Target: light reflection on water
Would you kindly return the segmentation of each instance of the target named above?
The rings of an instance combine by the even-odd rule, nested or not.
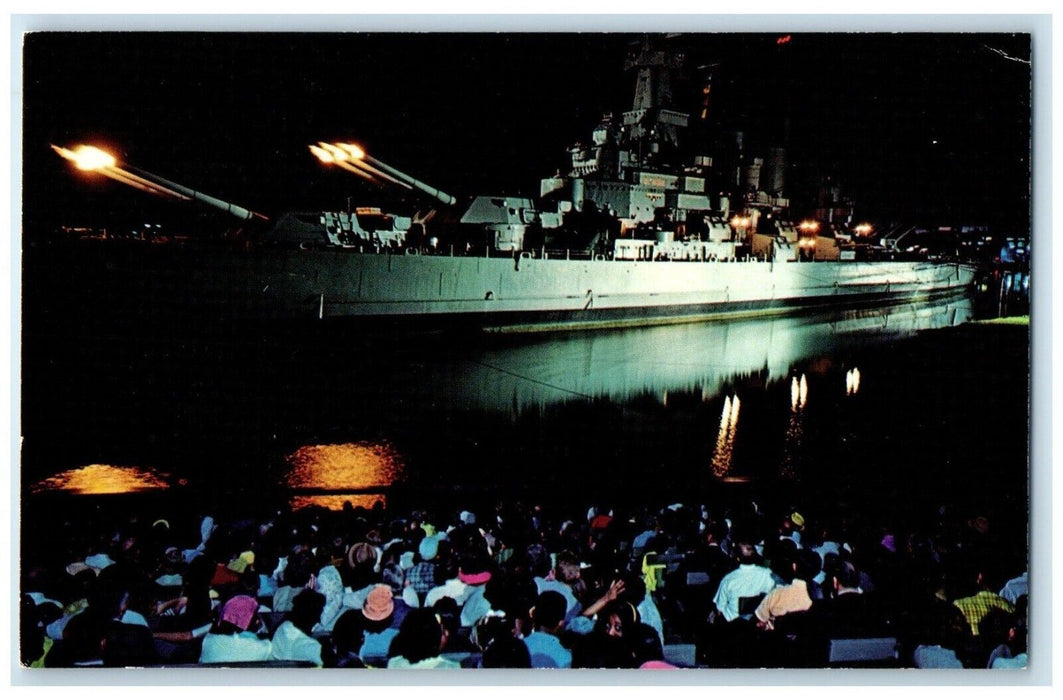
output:
[[[149,469],[131,466],[127,467],[98,464],[92,464],[81,468],[64,471],[37,482],[31,488],[32,493],[53,492],[65,492],[82,495],[100,495],[125,494],[155,490],[164,490],[170,488],[164,475]]]
[[[860,381],[860,372],[858,368],[854,368],[846,372],[846,395],[854,395],[859,391]]]
[[[708,474],[726,482],[756,480],[763,457],[775,460],[771,476],[801,477],[803,455],[815,434],[817,415],[804,415],[811,382],[815,408],[830,404],[835,393],[853,396],[873,388],[861,385],[860,369],[838,370],[857,347],[877,345],[925,330],[960,325],[974,316],[971,300],[961,298],[848,312],[721,323],[688,324],[610,332],[553,334],[407,352],[385,353],[365,371],[340,362],[323,373],[288,374],[301,377],[290,392],[272,390],[255,372],[229,371],[228,404],[189,398],[173,415],[196,416],[196,421],[178,426],[182,437],[217,422],[226,429],[201,438],[210,450],[234,433],[260,445],[260,423],[283,428],[323,407],[330,423],[302,428],[303,433],[286,433],[282,444],[305,445],[291,454],[238,455],[230,475],[245,470],[260,477],[263,460],[286,462],[286,476],[281,480],[294,507],[313,505],[336,510],[348,501],[355,506],[373,506],[394,482],[420,479],[483,480],[469,476],[485,450],[475,440],[486,425],[492,439],[512,427],[515,459],[542,435],[541,444],[574,439],[553,421],[584,421],[597,430],[584,409],[597,401],[667,435],[675,431],[661,422],[692,420],[699,438],[682,440],[666,457],[701,477]],[[33,487],[33,492],[122,493],[167,487],[165,481],[142,469],[92,466],[45,479]],[[196,471],[188,465],[195,457],[163,462],[150,451],[137,462],[164,464],[168,470],[215,485],[219,474]],[[128,421],[116,443],[131,444],[162,429],[149,423],[141,431],[127,431]],[[765,413],[765,396],[778,397],[781,415]],[[200,377],[198,363],[171,375]],[[313,444],[325,429],[335,444]],[[397,446],[363,441],[385,436]],[[739,393],[742,398],[743,429],[738,431]],[[750,457],[750,442],[757,442],[759,461]],[[154,397],[168,407],[172,391]],[[833,376],[829,390],[816,379]],[[268,411],[253,404],[264,396]],[[583,462],[590,465],[598,458],[592,452]],[[456,436],[472,437],[473,447]]]
[[[974,318],[973,302],[962,296],[923,304],[909,304],[812,316],[791,316],[722,323],[706,323],[631,329],[620,332],[585,333],[531,338],[519,344],[486,349],[476,354],[428,364],[402,392],[403,397],[426,405],[458,407],[519,414],[524,409],[571,401],[607,397],[622,402],[649,393],[658,395],[663,406],[668,406],[671,392],[700,391],[704,401],[721,394],[737,375],[765,371],[767,383],[786,379],[796,363],[818,356],[829,356],[839,347],[850,347],[859,342],[879,342],[911,336],[920,331],[959,325]],[[808,386],[798,383],[796,401],[804,402]]]
[[[402,478],[404,467],[401,456],[390,445],[361,442],[303,446],[285,458],[290,468],[286,476],[286,484],[293,495],[291,502],[295,508],[311,505],[337,510],[349,501],[352,506],[370,507],[377,501],[386,502],[382,493],[366,493],[374,491],[382,491]]]
[[[807,382],[803,374],[800,383],[794,378],[792,386],[792,399],[791,410],[785,434],[782,461],[780,474],[783,478],[792,479],[797,475],[798,466],[802,453],[802,447],[804,436],[804,406],[807,400]]]
[[[723,478],[730,472],[733,459],[734,446],[741,401],[735,394],[732,402],[732,397],[728,396],[725,400],[721,416],[720,425],[712,463],[713,474],[718,478]]]

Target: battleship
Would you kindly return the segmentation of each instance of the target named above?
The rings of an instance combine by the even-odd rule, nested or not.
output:
[[[796,221],[785,193],[786,149],[772,148],[767,158],[742,157],[738,166],[683,142],[692,120],[710,110],[708,83],[700,115],[674,107],[673,78],[682,66],[682,57],[644,43],[627,61],[636,76],[632,107],[618,115],[604,114],[587,142],[569,147],[570,169],[542,179],[537,197],[480,195],[458,199],[370,156],[355,143],[321,141],[308,147],[322,163],[421,198],[424,208],[398,213],[364,205],[331,212],[289,212],[272,219],[103,156],[91,167],[140,189],[221,209],[241,220],[240,240],[222,245],[159,245],[97,246],[98,252],[77,251],[75,268],[83,270],[93,254],[106,259],[92,269],[94,287],[113,308],[130,303],[144,317],[176,311],[258,321],[350,322],[425,330],[457,327],[503,333],[654,325],[908,303],[966,294],[973,286],[977,269],[961,262],[905,256],[876,243],[870,227],[853,221],[852,210],[833,206],[817,218]],[[52,148],[74,161],[96,152]]]

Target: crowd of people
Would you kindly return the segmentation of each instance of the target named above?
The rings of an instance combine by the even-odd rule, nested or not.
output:
[[[340,512],[313,507],[255,515],[124,516],[109,523],[71,523],[60,541],[23,546],[21,562],[20,656],[24,667],[302,666],[332,668],[555,668],[625,669],[823,667],[840,665],[832,651],[840,640],[885,640],[892,652],[874,662],[885,666],[928,668],[1021,668],[1026,666],[1026,546],[1001,535],[987,517],[942,508],[905,524],[887,524],[856,513],[819,513],[795,503],[765,508],[747,501],[724,506],[678,505],[630,509],[601,503],[577,514],[518,502],[462,511],[345,507]]]

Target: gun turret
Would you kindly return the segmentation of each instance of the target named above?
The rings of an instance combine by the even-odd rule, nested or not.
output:
[[[150,182],[154,182],[164,188],[175,192],[188,199],[196,201],[226,212],[243,221],[248,221],[252,219],[269,220],[266,216],[245,208],[192,189],[131,166],[125,164],[125,169]]]
[[[309,147],[312,153],[324,163],[337,165],[376,183],[383,179],[410,189],[415,189],[435,199],[445,205],[452,206],[457,202],[456,198],[370,156],[360,147],[354,144],[320,142]]]
[[[438,189],[424,183],[403,172],[396,169],[366,154],[364,156],[365,162],[383,171],[404,182],[410,186],[436,199],[445,205],[450,206],[456,203],[456,198]]]
[[[61,156],[73,162],[81,170],[96,172],[145,192],[177,200],[200,202],[229,213],[242,221],[248,221],[254,218],[268,220],[266,216],[181,185],[124,163],[120,165],[112,155],[94,147],[82,145],[73,150],[53,145],[53,149]]]

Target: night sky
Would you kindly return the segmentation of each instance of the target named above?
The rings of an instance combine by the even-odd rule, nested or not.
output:
[[[603,111],[629,109],[635,74],[622,68],[627,53],[638,46],[639,34],[398,34],[40,33],[27,35],[24,42],[23,199],[26,231],[63,225],[104,225],[121,216],[155,220],[189,215],[187,209],[102,178],[81,176],[48,147],[90,143],[110,148],[121,161],[272,216],[287,210],[341,209],[350,195],[356,203],[388,203],[385,194],[350,174],[320,166],[306,146],[317,141],[355,141],[381,160],[452,194],[538,194],[540,179],[568,166],[567,146],[588,136]],[[666,43],[683,51],[691,69],[714,62],[713,123],[719,128],[742,128],[753,149],[782,143],[788,147],[793,188],[827,174],[839,179],[857,203],[857,216],[882,222],[985,223],[1024,234],[1029,228],[1031,66],[1029,34],[794,34],[782,45],[775,34],[688,34],[668,38]],[[694,79],[675,95],[682,106],[697,110],[700,86]]]

